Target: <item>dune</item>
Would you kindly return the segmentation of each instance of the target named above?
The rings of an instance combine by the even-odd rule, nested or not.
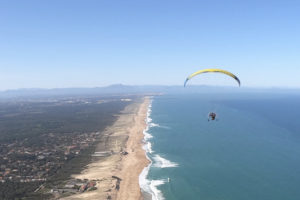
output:
[[[97,147],[94,159],[81,173],[72,175],[72,178],[83,179],[87,179],[96,181],[97,190],[89,191],[64,198],[65,200],[88,199],[90,200],[95,199],[129,200],[139,200],[143,199],[140,187],[139,186],[139,175],[149,162],[146,157],[145,152],[142,148],[143,131],[146,127],[146,123],[145,121],[150,100],[147,96],[140,101],[136,101],[126,107],[112,126],[107,127],[103,134],[100,142]],[[106,155],[103,157],[100,155]]]

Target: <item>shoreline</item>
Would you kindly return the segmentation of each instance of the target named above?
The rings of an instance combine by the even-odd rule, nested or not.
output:
[[[122,162],[122,169],[120,172],[119,176],[123,179],[120,184],[120,189],[117,195],[117,200],[142,200],[143,197],[139,183],[139,176],[144,168],[149,164],[149,160],[146,158],[146,154],[143,148],[143,140],[144,136],[143,132],[147,126],[146,120],[148,109],[150,102],[149,97],[145,97],[143,102],[140,107],[137,114],[134,118],[134,125],[130,129],[130,134],[127,143],[127,147],[126,149],[129,154]]]
[[[146,126],[144,130],[143,131],[143,145],[142,147],[145,153],[145,155],[148,161],[149,161],[142,171],[139,176],[139,183],[143,196],[143,200],[150,200],[152,199],[152,195],[150,191],[148,189],[147,176],[149,172],[150,168],[153,163],[151,159],[149,158],[148,153],[152,153],[151,144],[148,140],[153,137],[148,133],[148,132],[151,127],[151,123],[152,119],[150,117],[152,110],[152,99],[150,99],[148,106],[145,122],[146,122]]]
[[[147,128],[147,124],[146,120],[147,116],[148,108],[150,104],[150,97],[144,97],[137,100],[135,100],[122,111],[117,120],[102,133],[101,139],[96,148],[93,160],[81,173],[72,175],[72,178],[79,179],[86,179],[95,181],[97,189],[93,191],[89,191],[82,193],[69,196],[63,199],[67,200],[74,199],[100,199],[123,200],[140,200],[144,199],[139,183],[139,176],[145,167],[147,167],[150,162],[147,158],[142,142],[144,137],[143,131]]]

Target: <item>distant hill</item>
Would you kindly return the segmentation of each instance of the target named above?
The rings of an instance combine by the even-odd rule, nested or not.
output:
[[[83,88],[63,88],[43,89],[35,88],[27,89],[23,89],[9,90],[0,92],[0,98],[3,99],[9,98],[34,97],[59,96],[82,95],[112,95],[143,94],[163,93],[164,94],[187,93],[235,93],[244,92],[281,93],[300,93],[300,89],[293,89],[271,88],[266,88],[228,87],[211,86],[199,85],[191,85],[185,88],[182,86],[174,86],[152,85],[142,85],[138,86],[130,85],[116,84],[105,87]]]

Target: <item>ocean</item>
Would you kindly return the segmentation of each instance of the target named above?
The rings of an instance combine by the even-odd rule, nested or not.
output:
[[[147,121],[148,126],[144,133],[144,148],[151,163],[140,175],[140,185],[143,191],[151,195],[152,200],[230,200],[300,200],[300,95],[290,94],[243,93],[241,94],[189,94],[154,96],[149,107]],[[210,111],[217,112],[217,121],[208,122],[207,118]]]

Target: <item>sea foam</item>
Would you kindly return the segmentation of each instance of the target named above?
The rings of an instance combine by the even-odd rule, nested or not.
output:
[[[161,168],[165,168],[178,167],[178,164],[174,162],[172,162],[158,155],[156,155],[155,154],[154,159],[155,162],[153,166],[156,167]]]
[[[139,177],[139,182],[140,186],[145,193],[151,194],[152,198],[152,200],[164,200],[164,198],[162,192],[157,188],[158,186],[163,184],[167,182],[168,181],[164,179],[160,180],[149,180],[146,178],[149,172],[149,170],[151,166],[151,164],[149,164],[146,168],[145,167]]]
[[[144,138],[144,144],[143,149],[145,150],[147,159],[151,162],[150,163],[147,167],[144,168],[142,172],[139,176],[139,183],[141,190],[152,195],[152,200],[164,200],[164,198],[162,192],[157,187],[164,184],[168,181],[164,179],[158,180],[151,180],[147,179],[148,174],[150,169],[153,163],[153,167],[164,168],[172,167],[176,167],[179,165],[178,164],[170,161],[156,154],[153,158],[154,162],[154,165],[153,162],[149,157],[153,154],[152,145],[150,141],[153,137],[149,132],[148,132],[150,128],[157,127],[164,128],[168,128],[152,122],[151,114],[152,112],[152,104],[153,100],[152,98],[148,108],[147,115],[146,119],[145,120],[147,125],[144,131],[143,130]]]
[[[150,188],[152,192],[152,200],[164,200],[164,198],[161,191],[156,188],[160,185],[162,185],[167,181],[165,180],[151,180],[150,184]]]

